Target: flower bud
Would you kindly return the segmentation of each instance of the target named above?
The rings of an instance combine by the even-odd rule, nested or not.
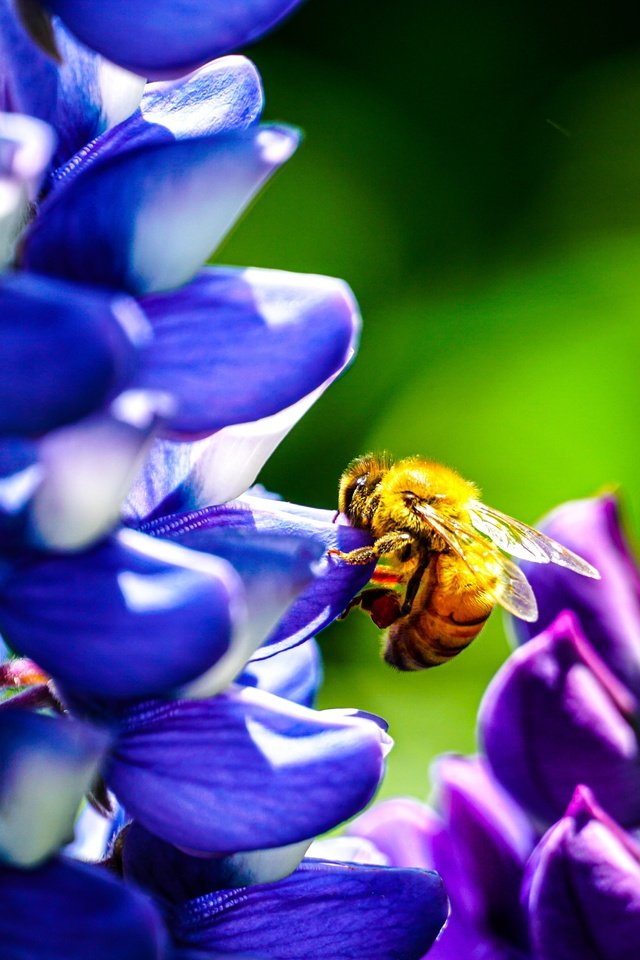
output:
[[[636,641],[640,630],[640,574],[622,530],[618,502],[611,493],[601,497],[570,502],[559,506],[541,522],[540,529],[593,564],[601,574],[600,581],[583,578],[560,566],[523,563],[522,567],[533,588],[538,603],[539,617],[535,623],[514,622],[514,630],[521,643],[530,639],[549,626],[563,609],[574,610],[591,644],[612,670],[637,696],[640,692],[640,652]]]
[[[532,951],[537,960],[571,959],[580,960],[632,960],[637,957],[640,940],[640,847],[598,806],[591,790],[578,785],[565,815],[543,838],[530,860],[523,887],[523,903],[528,913]]]
[[[479,716],[479,733],[495,776],[525,810],[544,824],[551,824],[562,815],[578,783],[586,784],[596,791],[604,807],[624,825],[640,824],[640,754],[635,727],[637,704],[631,693],[613,674],[584,636],[574,615],[565,611],[543,633],[513,654],[492,681],[482,701]]]

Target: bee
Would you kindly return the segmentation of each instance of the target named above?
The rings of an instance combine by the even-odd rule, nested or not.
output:
[[[479,634],[496,603],[523,620],[536,621],[538,614],[535,596],[523,572],[505,553],[529,561],[556,564],[597,580],[600,574],[589,563],[540,532],[482,503],[478,487],[444,465],[416,456],[393,462],[387,454],[368,454],[353,460],[342,474],[339,487],[339,508],[356,528],[369,532],[375,543],[346,553],[336,550],[329,551],[348,564],[364,564],[383,559],[389,562],[378,565],[371,580],[380,585],[366,590],[353,600],[345,612],[359,605],[379,627],[387,629],[383,654],[385,661],[401,670],[417,670],[443,664],[461,652]]]

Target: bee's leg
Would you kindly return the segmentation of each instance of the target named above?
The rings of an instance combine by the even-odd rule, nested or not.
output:
[[[364,591],[354,598],[350,602],[338,619],[344,619],[353,608],[358,607],[371,616],[373,622],[382,629],[386,628],[396,621],[400,615],[400,598],[394,590],[387,588],[373,588]]]
[[[409,580],[406,589],[403,602],[401,608],[401,615],[405,616],[411,612],[414,600],[424,575],[429,565],[430,560],[429,553],[420,560],[421,561]]]
[[[410,545],[414,539],[410,533],[394,532],[381,537],[371,546],[356,549],[347,553],[341,551],[334,548],[329,549],[328,553],[333,556],[337,556],[349,564],[367,564],[378,560],[384,555],[396,553]]]

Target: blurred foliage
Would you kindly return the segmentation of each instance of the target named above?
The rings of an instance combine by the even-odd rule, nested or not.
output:
[[[338,476],[349,458],[367,449],[386,448],[398,455],[419,453],[447,462],[481,485],[486,501],[530,523],[563,499],[586,496],[609,484],[620,484],[631,525],[640,518],[640,466],[637,449],[640,263],[640,31],[633,3],[486,3],[403,0],[391,8],[353,0],[310,0],[281,30],[249,52],[264,75],[268,118],[297,123],[306,131],[306,142],[220,251],[217,260],[344,276],[356,291],[364,316],[362,346],[355,366],[311,411],[273,457],[261,479],[289,499],[333,507]],[[426,793],[428,761],[440,750],[473,750],[475,713],[484,688],[509,650],[499,613],[465,654],[444,668],[416,675],[396,674],[378,661],[376,628],[358,613],[322,634],[328,673],[321,704],[358,706],[386,716],[396,741],[383,793]]]

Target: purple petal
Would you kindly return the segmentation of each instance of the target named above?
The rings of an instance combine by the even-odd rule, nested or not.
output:
[[[61,23],[53,22],[55,39],[60,56],[59,64],[41,51],[28,35],[14,11],[15,4],[9,0],[0,0],[0,110],[27,114],[49,124],[56,130],[58,142],[52,163],[57,166],[103,131],[126,116],[137,106],[144,81],[111,64],[76,42]]]
[[[37,957],[48,960],[86,960],[87,955],[96,960],[169,960],[166,935],[157,911],[146,897],[125,886],[104,870],[62,858],[49,862],[33,872],[0,866],[0,938],[4,960],[33,960]]]
[[[570,502],[559,507],[541,522],[540,529],[595,565],[601,574],[601,581],[588,580],[556,565],[542,567],[534,564],[523,564],[523,569],[532,585],[538,602],[539,620],[533,624],[518,621],[513,624],[518,638],[523,642],[547,627],[563,609],[572,609],[583,626],[590,642],[602,658],[636,695],[640,695],[640,657],[636,640],[640,630],[640,575],[621,526],[618,503],[615,496],[609,494],[598,498]]]
[[[487,931],[469,923],[452,907],[446,926],[429,952],[428,960],[474,960],[532,960],[528,950],[523,951]]]
[[[171,0],[157,0],[151,18],[147,5],[139,0],[111,0],[108,18],[103,17],[92,5],[80,0],[46,0],[46,6],[63,19],[71,31],[90,47],[100,52],[109,59],[145,76],[180,75],[197,65],[239,48],[260,37],[297,6],[299,0],[227,0],[223,6],[213,6],[205,0],[182,0],[178,11]]]
[[[353,355],[359,327],[358,309],[349,288],[341,281],[330,278],[272,270],[215,268],[201,272],[188,286],[169,294],[148,296],[140,303],[153,328],[154,338],[148,348],[136,383],[144,389],[167,390],[178,399],[178,409],[168,424],[172,431],[195,435],[209,433],[229,425],[245,423],[269,417],[311,393],[345,367]]]
[[[293,154],[299,137],[290,127],[264,126],[231,135],[210,135],[154,144],[94,163],[67,183],[63,182],[48,197],[26,235],[23,254],[24,265],[30,270],[125,290],[138,294],[169,289],[189,281],[268,178]]]
[[[329,860],[333,862],[356,863],[372,866],[390,866],[388,858],[369,840],[362,837],[341,835],[337,837],[325,837],[315,841],[309,846],[309,856],[314,859]]]
[[[434,862],[432,848],[432,838],[443,829],[444,825],[440,817],[422,803],[409,798],[395,798],[376,804],[351,823],[346,830],[349,835],[368,839],[385,855],[390,865],[400,867],[417,867],[425,869],[434,869]]]
[[[0,860],[19,866],[31,867],[41,862],[72,837],[75,816],[83,796],[95,781],[108,741],[105,733],[74,720],[57,718],[12,708],[6,703],[0,710]]]
[[[122,865],[124,878],[151,892],[165,902],[179,904],[216,890],[258,883],[274,882],[292,873],[299,865],[309,845],[307,840],[285,847],[212,857],[192,856],[153,835],[135,821],[126,829],[122,846]]]
[[[439,876],[426,871],[338,864],[307,860],[293,875],[276,883],[243,888],[241,898],[236,889],[201,897],[184,905],[176,914],[172,930],[179,943],[229,953],[236,951],[261,952],[272,960],[326,960],[329,956],[333,960],[390,960],[420,960],[431,946],[446,917],[447,909],[446,897]]]
[[[351,565],[329,555],[327,550],[337,548],[345,552],[369,542],[366,534],[336,521],[335,512],[304,507],[264,498],[247,497],[224,506],[212,507],[192,513],[171,515],[143,525],[143,529],[152,535],[184,542],[185,537],[190,538],[186,542],[200,550],[215,550],[218,542],[224,538],[223,531],[255,531],[264,536],[291,536],[304,538],[321,548],[322,556],[315,568],[315,579],[289,609],[254,659],[264,659],[300,643],[317,633],[343,612],[349,601],[369,581],[374,565]]]
[[[613,675],[584,638],[574,617],[565,612],[542,634],[515,652],[498,673],[488,688],[480,708],[479,729],[493,773],[523,808],[545,823],[551,823],[561,816],[577,783],[585,783],[596,791],[606,809],[624,824],[640,823],[640,753],[634,726],[635,703],[630,694]]]
[[[321,684],[323,675],[320,647],[313,638],[295,647],[281,652],[276,656],[263,660],[251,660],[237,680],[243,685],[256,687],[305,706],[312,707]]]
[[[545,836],[530,861],[523,897],[529,916],[530,935],[535,956],[541,960],[602,960],[635,960],[640,942],[640,849],[628,835],[600,809],[588,789],[579,786],[566,814]]]
[[[256,122],[262,112],[263,96],[260,77],[252,63],[244,58],[235,56],[213,61],[191,74],[169,82],[159,82],[147,85],[138,110],[126,119],[88,144],[64,166],[55,171],[53,177],[54,183],[66,183],[83,172],[91,165],[141,148],[182,139],[245,130]]]
[[[429,960],[460,960],[473,957],[479,960],[528,960],[513,943],[509,943],[501,936],[502,930],[494,932],[486,922],[478,923],[477,917],[471,917],[461,894],[468,885],[463,866],[457,862],[453,839],[449,828],[441,817],[427,806],[409,798],[394,798],[373,806],[349,825],[348,834],[369,839],[393,866],[438,869],[452,900],[451,911],[447,924],[429,953]],[[501,797],[496,813],[505,810],[504,801]],[[502,890],[504,898],[520,889],[517,884],[514,891]],[[447,764],[459,761],[445,760]]]
[[[0,381],[0,434],[29,435],[43,432],[81,418],[115,395],[134,371],[136,352],[126,329],[138,330],[143,322],[135,303],[123,297],[118,298],[45,278],[23,275],[4,275],[0,280],[0,352],[6,365],[5,373]]]
[[[5,579],[0,587],[0,628],[10,645],[31,658],[72,692],[121,699],[156,695],[174,690],[204,672],[228,650],[235,629],[242,624],[241,589],[237,575],[224,561],[143,536],[128,530],[80,555],[35,555],[23,559]]]
[[[533,831],[523,813],[491,778],[485,764],[481,759],[446,756],[437,761],[433,774],[438,797],[438,805],[447,830],[433,835],[432,848],[435,868],[441,873],[451,893],[453,908],[463,911],[466,918],[481,929],[492,930],[507,942],[526,949],[526,930],[519,906],[519,890],[525,863],[535,844]]]
[[[224,853],[286,845],[311,837],[336,825],[362,808],[372,796],[381,778],[386,737],[375,723],[335,712],[319,713],[251,688],[235,688],[210,700],[149,703],[129,713],[105,778],[124,807],[151,832],[175,845],[201,853]]]

